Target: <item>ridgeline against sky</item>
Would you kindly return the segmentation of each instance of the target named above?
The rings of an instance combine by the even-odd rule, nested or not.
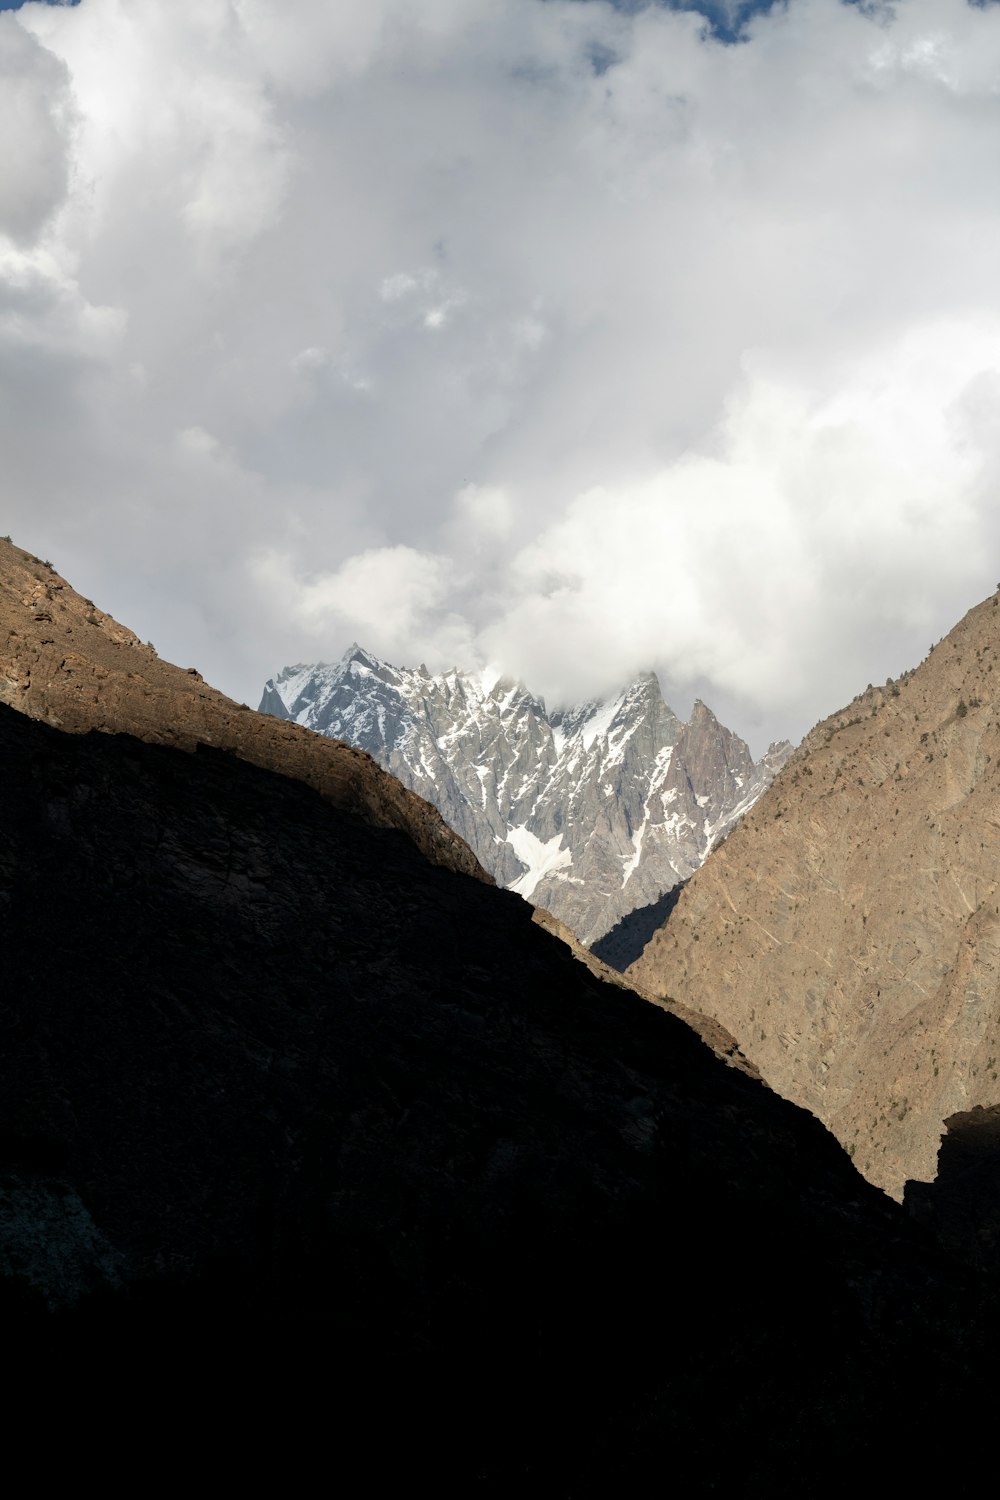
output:
[[[84,0],[73,6],[29,4],[0,13],[0,444],[0,529],[56,563],[154,641],[241,699],[282,661],[337,656],[352,637],[391,659],[500,668],[537,686],[551,706],[596,694],[653,668],[681,714],[699,694],[762,749],[769,738],[796,734],[863,683],[899,673],[993,584],[1000,518],[994,499],[1000,444],[1000,204],[992,190],[1000,123],[1000,7],[913,0],[898,9],[803,0],[767,12],[721,7],[705,14],[599,0],[299,0],[293,7],[264,0]]]

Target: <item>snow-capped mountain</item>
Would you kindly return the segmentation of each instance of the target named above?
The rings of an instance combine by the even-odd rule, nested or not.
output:
[[[685,724],[664,703],[655,674],[643,674],[614,697],[551,713],[521,685],[490,672],[430,675],[426,669],[393,668],[354,644],[338,663],[289,666],[265,685],[260,709],[363,748],[411,789],[433,803],[499,882],[561,918],[586,945],[594,942],[629,912],[654,900],[698,869],[710,850],[759,797],[792,750],[788,744],[772,745],[761,761],[699,701]]]

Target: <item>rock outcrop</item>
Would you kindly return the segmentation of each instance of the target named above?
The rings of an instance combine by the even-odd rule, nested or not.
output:
[[[764,790],[792,748],[775,744],[756,765],[745,743],[721,725],[704,703],[696,702],[689,724],[681,723],[665,703],[655,674],[643,674],[614,698],[551,713],[521,685],[489,673],[450,672],[442,676],[390,666],[354,645],[338,664],[289,667],[265,684],[260,709],[362,747],[411,789],[434,803],[498,882],[556,915],[588,947],[634,909],[654,901],[689,875]]]
[[[868,1178],[899,1197],[908,1178],[933,1178],[943,1123],[950,1115],[1000,1102],[1000,613],[995,596],[972,610],[913,673],[868,691],[813,730],[767,793],[686,886],[672,914],[627,973],[646,987],[720,1020],[773,1087],[827,1122]]]

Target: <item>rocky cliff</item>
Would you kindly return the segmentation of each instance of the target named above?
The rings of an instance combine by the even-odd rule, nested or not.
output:
[[[972,610],[913,673],[868,691],[813,730],[768,792],[685,887],[675,909],[628,973],[642,984],[722,1021],[774,1088],[816,1113],[835,1132],[868,1178],[898,1196],[907,1178],[933,1178],[944,1119],[1000,1100],[1000,608],[995,596]]]
[[[392,667],[354,645],[337,665],[301,665],[286,669],[266,684],[260,709],[362,747],[410,788],[434,803],[498,882],[558,916],[588,946],[635,908],[649,904],[688,876],[764,790],[791,750],[787,744],[772,747],[756,765],[745,743],[720,724],[704,703],[696,703],[689,723],[682,723],[664,702],[656,676],[644,674],[613,698],[551,713],[521,685],[489,673],[451,672],[443,675]]]

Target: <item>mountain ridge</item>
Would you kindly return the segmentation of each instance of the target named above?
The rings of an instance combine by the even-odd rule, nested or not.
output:
[[[996,594],[973,608],[912,672],[866,691],[811,730],[779,779],[682,891],[675,909],[627,972],[629,978],[721,1021],[774,1088],[811,1109],[833,1129],[868,1178],[899,1197],[907,1179],[933,1179],[945,1119],[1000,1100],[1000,882],[995,852],[1000,820],[1000,612]]]
[[[925,1229],[861,1177],[819,1120],[771,1091],[708,1021],[692,1030],[541,930],[559,924],[481,877],[427,856],[412,834],[298,778],[309,730],[220,747],[195,733],[254,721],[232,704],[184,711],[175,669],[76,615],[39,564],[51,593],[0,601],[19,641],[7,649],[31,680],[0,713],[0,946],[5,984],[0,1025],[0,1305],[25,1419],[103,1443],[108,1421],[151,1436],[150,1450],[255,1482],[324,1464],[402,1489],[425,1467],[443,1493],[644,1494],[674,1465],[691,1495],[789,1496],[838,1493],[869,1468],[924,1482],[935,1458],[954,1484],[956,1430],[970,1474],[992,1457],[993,1364],[1000,1317],[992,1201],[986,1237],[968,1174],[995,1174],[995,1118],[958,1117],[938,1184],[913,1200]],[[341,763],[345,747],[320,742],[321,766]],[[289,756],[275,768],[254,764],[247,751]]]
[[[200,743],[226,749],[257,765],[298,777],[316,788],[326,799],[378,826],[397,827],[409,835],[428,858],[487,881],[492,881],[468,848],[427,801],[406,790],[360,749],[335,743],[235,703],[205,682],[196,668],[181,668],[161,660],[152,646],[80,594],[45,561],[0,538],[0,700],[35,718],[72,732],[127,732],[148,740],[194,750]]]
[[[657,899],[689,874],[761,793],[792,750],[788,744],[775,745],[755,764],[746,745],[698,699],[686,724],[665,703],[655,673],[642,673],[615,695],[551,712],[523,685],[494,671],[440,673],[395,667],[353,643],[337,663],[295,664],[267,681],[259,709],[361,746],[409,787],[433,802],[498,882],[556,915],[588,947],[630,911]]]
[[[0,933],[7,977],[0,1056],[0,1290],[11,1357],[38,1350],[58,1373],[74,1353],[91,1374],[106,1359],[114,1379],[69,1382],[67,1411],[123,1415],[165,1407],[175,1446],[186,1441],[170,1398],[177,1390],[223,1389],[261,1422],[245,1461],[287,1464],[290,1433],[303,1451],[302,1410],[317,1410],[316,1447],[336,1435],[338,1462],[409,1473],[423,1451],[454,1494],[537,1479],[549,1493],[601,1494],[661,1477],[664,1451],[683,1451],[692,1494],[799,1495],[806,1470],[841,1484],[869,1454],[911,1445],[926,1468],[924,1407],[947,1423],[970,1416],[993,1355],[996,1290],[967,1274],[858,1173],[823,1126],[740,1067],[726,1066],[681,1021],[581,967],[514,896],[427,861],[404,834],[349,816],[303,784],[206,745],[192,752],[119,734],[67,734],[0,704]],[[230,1470],[241,1459],[217,1421]]]

